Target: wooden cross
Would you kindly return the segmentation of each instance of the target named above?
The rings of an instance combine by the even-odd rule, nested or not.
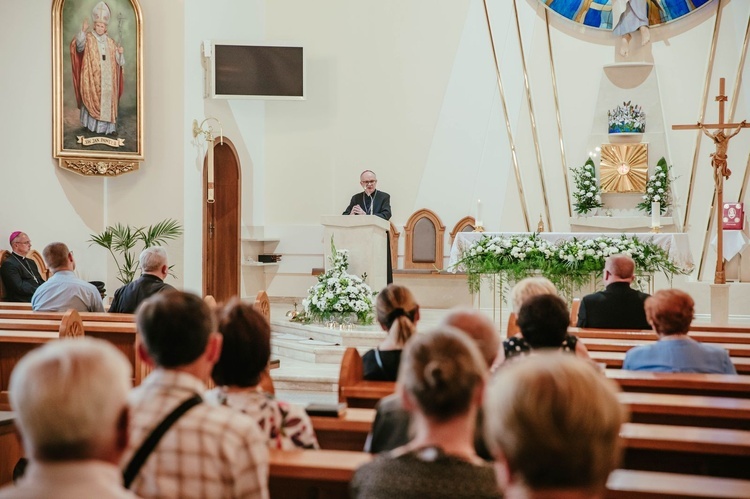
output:
[[[717,215],[717,259],[714,282],[716,284],[725,284],[726,282],[723,252],[723,189],[724,179],[728,179],[731,174],[727,164],[727,151],[730,139],[739,133],[742,128],[750,128],[749,124],[745,120],[740,123],[724,123],[724,107],[728,97],[724,95],[725,89],[725,78],[720,78],[719,93],[715,100],[719,102],[719,119],[717,124],[703,124],[699,122],[694,125],[673,125],[672,130],[682,130],[699,129],[714,141],[716,148],[715,153],[711,153],[715,188]],[[735,129],[727,135],[724,130],[731,128]],[[715,133],[710,133],[707,129],[716,129]]]

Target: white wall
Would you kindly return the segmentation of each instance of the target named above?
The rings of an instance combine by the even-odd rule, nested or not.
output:
[[[242,214],[244,233],[281,238],[277,251],[285,255],[281,267],[265,275],[271,296],[301,296],[313,281],[308,269],[323,265],[320,215],[339,213],[358,186],[358,173],[366,168],[377,171],[381,188],[393,195],[394,223],[400,228],[414,211],[425,206],[436,211],[449,231],[461,217],[474,214],[477,198],[483,199],[485,226],[490,230],[524,230],[519,195],[481,0],[428,1],[265,0],[171,1],[144,0],[146,159],[139,172],[109,180],[82,178],[58,169],[51,157],[51,33],[28,29],[32,20],[49,19],[50,2],[0,2],[1,43],[0,64],[7,73],[0,81],[0,100],[5,117],[0,130],[7,186],[0,198],[0,236],[22,227],[39,249],[54,238],[67,241],[75,251],[83,277],[91,279],[107,274],[109,287],[114,289],[113,269],[104,252],[87,246],[88,235],[113,222],[146,224],[171,216],[185,223],[186,237],[169,245],[179,278],[174,285],[196,291],[201,290],[201,163],[205,149],[191,138],[191,120],[216,116],[237,148],[243,169]],[[563,166],[555,113],[545,14],[538,0],[518,1],[519,22],[553,230],[568,231],[568,208],[563,185],[564,168],[583,162],[590,148],[603,66],[620,60],[610,34],[576,28],[552,14],[550,31],[567,164]],[[699,118],[716,11],[716,2],[685,19],[652,30],[652,44],[633,51],[632,60],[653,61],[658,79],[668,158],[674,166],[678,214],[683,217],[697,133],[671,131],[670,124],[695,122]],[[307,101],[227,101],[203,99],[202,40],[292,42],[305,45],[307,60]],[[533,229],[544,208],[513,5],[505,0],[488,1],[511,129]],[[750,1],[724,0],[716,60],[711,70],[705,121],[716,121],[717,78],[725,75],[731,100],[750,8]],[[703,244],[711,195],[708,139],[701,139],[689,232],[697,260]],[[728,151],[734,174],[726,186],[727,199],[737,199],[750,145],[745,130]],[[747,84],[739,88],[736,119],[750,118]]]

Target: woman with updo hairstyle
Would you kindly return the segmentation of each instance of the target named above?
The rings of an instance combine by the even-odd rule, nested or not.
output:
[[[644,371],[731,374],[737,374],[726,349],[716,346],[703,344],[689,337],[688,332],[694,316],[694,301],[687,293],[674,289],[656,291],[653,296],[646,299],[644,306],[647,320],[656,332],[659,339],[656,343],[635,347],[626,353],[623,369]]]
[[[218,387],[206,393],[206,400],[210,403],[225,405],[248,415],[255,420],[266,437],[269,448],[288,450],[299,448],[315,449],[319,447],[310,419],[302,407],[277,400],[274,395],[264,392],[261,386],[261,378],[268,365],[271,349],[270,342],[271,334],[270,325],[264,316],[251,305],[235,298],[217,312],[218,328],[223,337],[223,344],[219,360],[213,367],[212,378]]]
[[[398,377],[398,389],[404,408],[410,412],[414,437],[408,444],[380,454],[357,470],[350,484],[352,498],[500,498],[493,467],[476,455],[474,443],[475,424],[488,371],[487,365],[478,348],[464,333],[445,325],[434,331],[412,338],[405,347]]]
[[[520,335],[510,337],[502,342],[501,361],[496,361],[496,365],[506,359],[526,355],[534,350],[543,348],[556,349],[569,353],[573,353],[580,358],[589,359],[588,351],[583,343],[574,335],[568,334],[567,330],[570,322],[567,304],[555,294],[541,294],[527,298],[523,303],[518,312],[517,323],[520,330]]]
[[[406,287],[393,284],[390,284],[379,293],[376,300],[376,318],[382,329],[387,332],[387,336],[376,348],[369,351],[363,356],[363,375],[365,380],[395,381],[397,376],[403,347],[416,331],[416,324],[419,319],[419,306],[415,301],[413,295]]]

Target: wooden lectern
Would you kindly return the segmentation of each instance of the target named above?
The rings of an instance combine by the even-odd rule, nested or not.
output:
[[[389,222],[379,217],[372,215],[341,215],[339,216],[323,216],[321,222],[324,227],[324,235],[323,242],[326,271],[330,268],[331,247],[330,243],[332,235],[337,250],[345,249],[349,251],[349,266],[348,273],[360,276],[364,273],[368,274],[365,282],[377,293],[387,285],[387,232],[390,227]]]

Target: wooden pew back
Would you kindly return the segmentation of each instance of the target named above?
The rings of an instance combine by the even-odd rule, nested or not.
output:
[[[332,451],[324,450],[314,451],[310,450],[288,451],[270,450],[270,464],[269,491],[271,497],[310,497],[349,498],[348,485],[357,468],[371,460],[373,456],[360,452]],[[644,471],[618,469],[610,475],[604,497],[608,499],[669,499],[684,497],[734,499],[742,497],[750,497],[750,481],[744,480]]]

